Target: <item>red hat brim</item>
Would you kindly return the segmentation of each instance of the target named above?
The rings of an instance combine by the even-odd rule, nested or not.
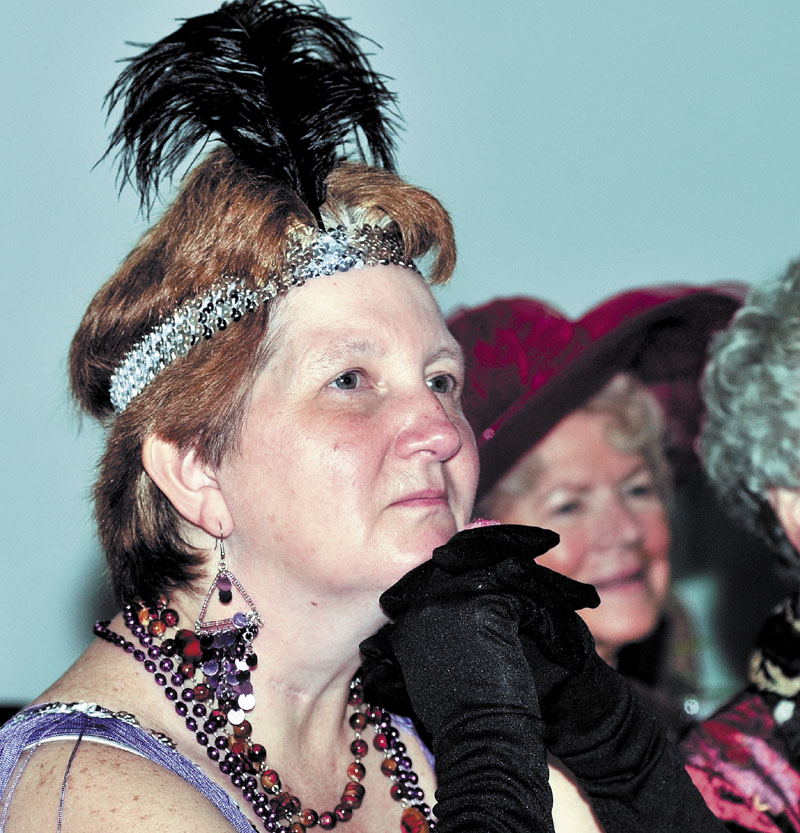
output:
[[[463,406],[476,436],[481,464],[478,500],[534,445],[571,412],[580,407],[618,372],[630,372],[656,393],[665,408],[668,421],[676,420],[685,445],[692,445],[701,417],[699,382],[712,334],[725,327],[745,295],[745,286],[730,284],[709,287],[667,286],[638,289],[620,293],[594,307],[577,321],[571,321],[544,303],[528,298],[500,298],[480,307],[455,311],[447,323],[465,352],[468,373]],[[672,450],[685,461],[694,451],[686,447]]]

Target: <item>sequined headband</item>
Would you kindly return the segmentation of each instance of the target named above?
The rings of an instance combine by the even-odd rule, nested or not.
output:
[[[243,277],[227,276],[201,296],[193,298],[181,306],[168,318],[144,335],[125,355],[122,361],[112,374],[110,382],[110,398],[116,414],[122,413],[130,403],[161,371],[203,339],[208,339],[259,306],[291,288],[314,278],[369,266],[395,264],[418,271],[414,263],[403,259],[402,240],[396,232],[365,225],[350,232],[341,226],[332,230],[320,231],[311,243],[294,245],[288,253],[284,270],[271,276],[262,286],[249,287]]]

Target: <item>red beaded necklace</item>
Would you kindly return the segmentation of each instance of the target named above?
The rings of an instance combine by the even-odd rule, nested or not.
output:
[[[380,771],[391,780],[390,795],[403,806],[400,828],[404,833],[427,833],[435,830],[436,824],[403,744],[388,712],[364,703],[362,687],[357,677],[351,684],[348,703],[354,709],[348,721],[356,736],[349,746],[354,759],[347,769],[347,781],[339,802],[332,810],[319,813],[310,808],[303,808],[299,799],[283,788],[279,774],[268,765],[266,748],[251,740],[252,726],[236,708],[227,708],[223,702],[218,677],[206,677],[202,669],[215,661],[210,641],[190,631],[178,629],[179,615],[162,601],[155,607],[127,605],[123,610],[124,622],[141,647],[110,629],[108,621],[96,623],[94,630],[96,635],[132,654],[154,678],[200,745],[206,748],[207,755],[241,792],[268,833],[301,833],[316,826],[327,830],[348,821],[363,802],[365,769],[362,761],[370,748],[360,733],[369,725],[373,732],[373,746],[384,755]],[[252,696],[248,671],[235,671],[229,678],[231,684],[246,697]],[[257,661],[251,650],[246,663],[253,668]]]

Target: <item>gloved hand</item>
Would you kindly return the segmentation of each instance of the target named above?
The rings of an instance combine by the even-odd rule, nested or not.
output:
[[[520,602],[519,631],[525,661],[534,676],[548,748],[567,765],[584,788],[606,833],[724,831],[724,826],[708,811],[685,771],[679,752],[668,740],[656,720],[636,698],[630,684],[597,656],[590,632],[573,610],[599,603],[595,591],[535,564],[532,559],[543,551],[543,531],[532,527],[501,525],[461,532],[435,552],[432,563],[417,569],[440,570],[441,595],[447,582],[456,582],[461,595],[513,594]],[[397,704],[402,706],[397,670],[385,659],[371,664],[370,684],[387,687]],[[384,595],[390,617],[396,598],[407,598],[415,570]],[[391,624],[380,633],[384,649],[393,642]],[[396,657],[404,673],[409,661]],[[474,650],[471,644],[463,652]]]
[[[581,785],[606,833],[642,833],[647,830],[662,833],[721,833],[727,829],[708,809],[685,770],[683,757],[655,716],[638,698],[629,681],[614,670],[593,651],[593,638],[581,619],[587,651],[584,660],[579,666],[561,663],[548,648],[543,648],[536,633],[524,628],[520,635],[524,654],[534,676],[539,692],[547,748],[567,766]],[[520,583],[519,592],[527,593],[529,588]]]
[[[436,760],[438,833],[552,831],[552,800],[535,685],[517,634],[522,623],[543,633],[543,644],[558,652],[558,643],[568,644],[578,634],[572,623],[562,623],[559,616],[578,600],[569,593],[597,595],[591,590],[553,573],[536,584],[540,600],[515,593],[514,585],[533,562],[533,557],[554,545],[559,538],[547,530],[531,531],[525,541],[526,567],[508,557],[507,548],[519,550],[518,542],[501,531],[490,537],[498,565],[470,569],[470,552],[485,536],[485,529],[461,531],[446,545],[435,550],[432,560],[410,572],[381,597],[381,604],[394,622],[361,645],[365,660],[362,673],[366,691],[387,708],[408,714],[410,706],[431,737]],[[508,583],[508,588],[496,580],[498,574]]]

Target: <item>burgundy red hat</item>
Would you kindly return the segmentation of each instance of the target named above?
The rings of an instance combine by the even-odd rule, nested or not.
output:
[[[457,309],[447,323],[464,350],[467,366],[464,408],[477,440],[481,463],[479,499],[538,441],[564,417],[581,406],[618,372],[629,372],[653,390],[666,410],[668,425],[668,453],[680,467],[693,455],[692,446],[701,414],[699,380],[711,335],[725,326],[743,299],[747,287],[736,283],[701,287],[678,285],[637,288],[613,296],[573,321],[542,301],[526,297],[500,298],[477,307]]]

